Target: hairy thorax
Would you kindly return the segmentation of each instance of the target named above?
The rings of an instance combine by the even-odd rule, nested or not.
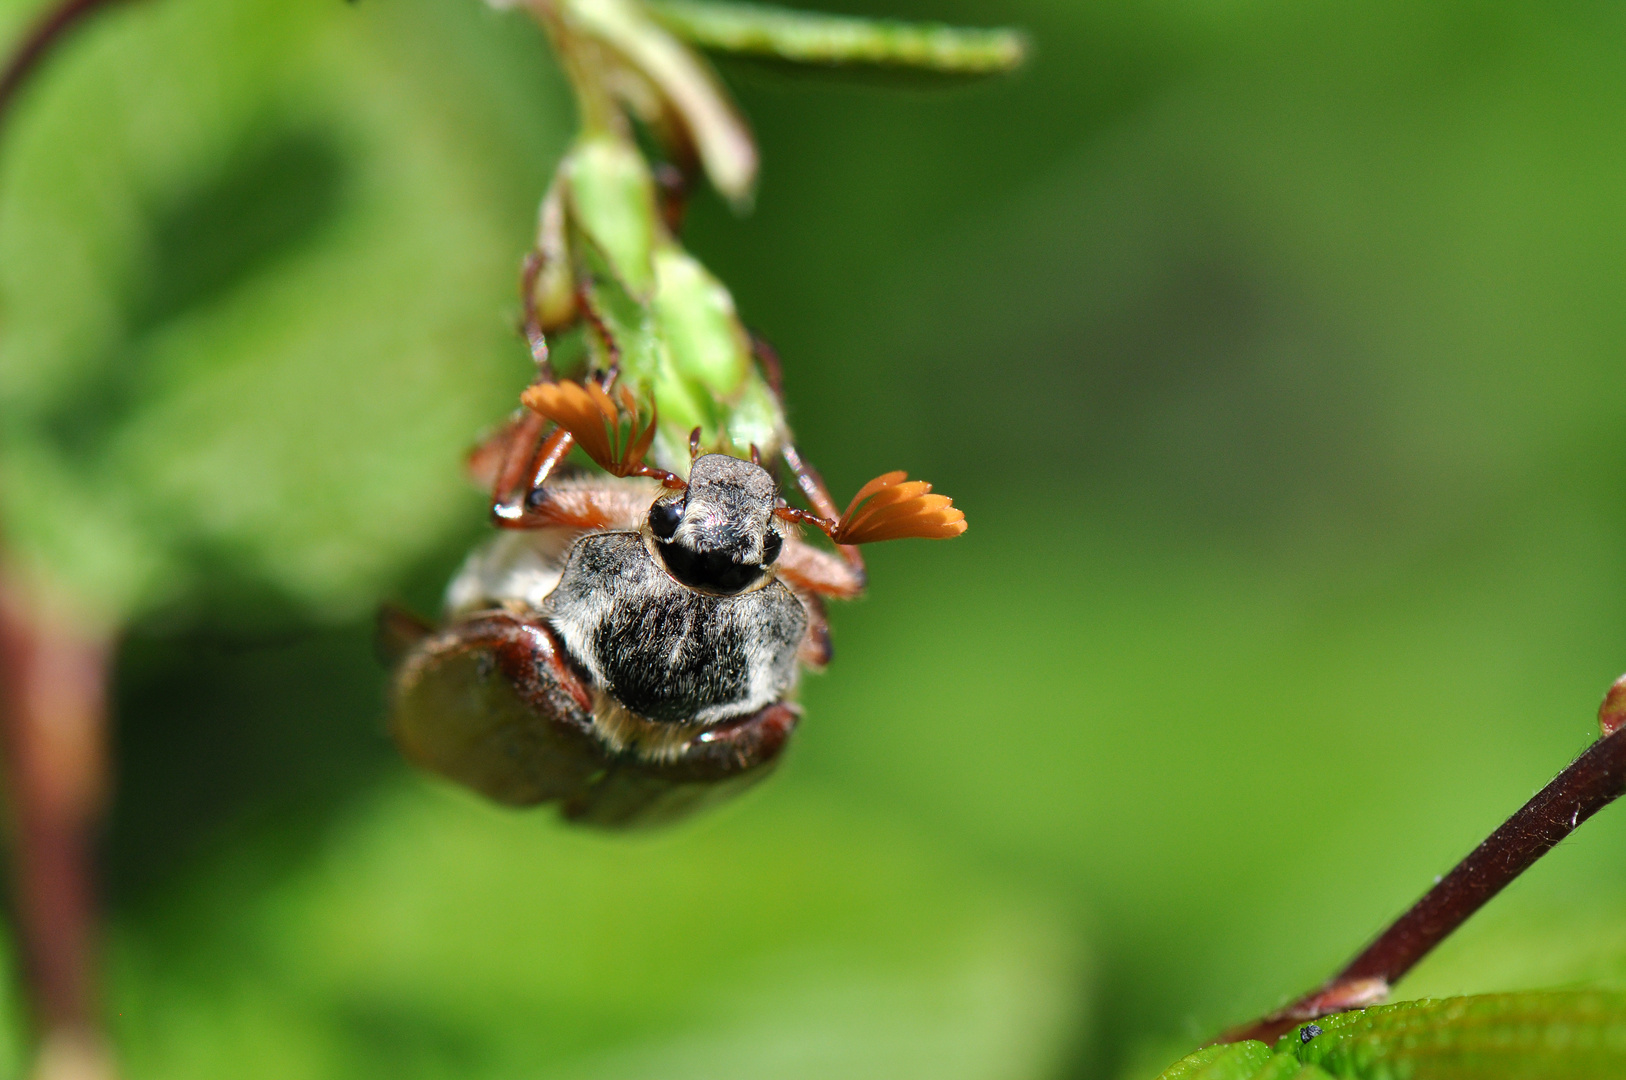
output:
[[[649,552],[644,537],[636,533],[607,533],[584,537],[573,546],[559,583],[542,609],[572,658],[630,712],[658,723],[709,725],[754,712],[780,699],[796,680],[798,647],[807,628],[807,614],[800,600],[784,584],[770,578],[759,588],[734,596],[711,596],[678,584]]]

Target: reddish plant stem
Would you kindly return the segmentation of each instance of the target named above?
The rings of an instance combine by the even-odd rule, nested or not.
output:
[[[1386,996],[1390,987],[1485,904],[1589,818],[1626,791],[1626,727],[1595,743],[1503,824],[1327,983],[1284,1008],[1221,1036],[1220,1043],[1250,1039],[1273,1040],[1299,1024],[1335,1012],[1372,1004]]]
[[[114,1070],[100,1034],[97,914],[94,880],[95,848],[108,788],[107,697],[113,646],[111,633],[80,624],[52,604],[0,560],[0,766],[12,833],[10,854],[13,901],[35,1020],[42,1038],[35,1077],[110,1077]],[[59,0],[47,8],[0,67],[0,124],[5,120],[20,90],[53,50],[93,14],[119,0]]]
[[[0,120],[5,117],[17,92],[52,49],[89,15],[120,0],[62,0],[48,9],[13,51],[0,75]]]
[[[94,1040],[99,1023],[96,902],[93,878],[94,850],[107,791],[107,692],[113,645],[109,634],[78,625],[0,564],[0,749],[4,750],[4,790],[13,832],[10,856],[15,906],[32,1003],[40,1030],[47,1039]]]

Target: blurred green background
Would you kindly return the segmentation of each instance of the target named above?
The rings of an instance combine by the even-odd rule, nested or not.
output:
[[[837,663],[805,685],[806,720],[781,775],[725,809],[668,831],[625,837],[566,830],[549,813],[501,811],[402,766],[386,740],[369,615],[385,595],[425,609],[483,525],[482,498],[460,479],[462,449],[510,407],[529,363],[515,333],[515,274],[540,194],[574,119],[539,32],[474,0],[140,0],[98,19],[24,92],[0,146],[0,513],[10,545],[130,626],[117,671],[118,798],[106,843],[112,1023],[129,1076],[1146,1078],[1220,1028],[1324,977],[1595,736],[1595,704],[1626,662],[1626,11],[1605,4],[889,1],[833,9],[1026,27],[1037,54],[1015,78],[952,86],[721,63],[761,139],[765,165],[756,213],[742,220],[704,195],[686,237],[785,356],[793,425],[838,494],[900,466],[954,494],[973,526],[963,540],[874,550],[870,598],[834,611]],[[1615,809],[1561,847],[1404,983],[1399,996],[1626,980],[1626,811]],[[38,4],[6,0],[0,20],[13,38]],[[21,1067],[13,1021],[0,1068]]]

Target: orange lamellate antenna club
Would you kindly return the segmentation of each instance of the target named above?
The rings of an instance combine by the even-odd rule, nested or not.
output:
[[[923,481],[908,481],[905,471],[893,471],[875,478],[860,490],[839,520],[834,522],[807,512],[784,507],[776,512],[787,520],[814,525],[824,531],[837,545],[850,546],[904,538],[945,539],[961,535],[967,528],[964,513],[953,506],[950,497],[931,493],[931,484]]]
[[[640,428],[636,399],[626,386],[620,389],[620,407],[597,382],[579,383],[564,381],[533,384],[522,393],[522,400],[526,407],[570,432],[576,442],[594,462],[615,476],[652,475],[665,479],[670,475],[644,466],[643,459],[652,445],[656,430],[656,418],[652,410],[646,425]],[[626,431],[622,425],[622,411],[630,419]]]
[[[1608,737],[1626,725],[1626,676],[1622,676],[1609,689],[1599,709],[1599,721],[1602,735]]]
[[[839,544],[852,545],[904,538],[945,539],[960,535],[967,529],[964,512],[953,506],[949,496],[931,494],[931,484],[924,481],[908,481],[906,472],[894,471],[875,478],[858,492],[836,526],[832,539]]]

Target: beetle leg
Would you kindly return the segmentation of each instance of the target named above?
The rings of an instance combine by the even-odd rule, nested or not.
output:
[[[855,597],[863,591],[865,583],[862,573],[855,573],[850,564],[791,535],[786,540],[781,553],[774,565],[776,575],[795,591],[806,596],[817,596],[847,599]]]
[[[421,641],[435,631],[432,624],[400,606],[386,601],[380,607],[376,617],[375,636],[375,646],[383,661],[392,664],[397,663]]]
[[[583,531],[611,530],[636,531],[642,523],[657,492],[651,485],[637,481],[614,484],[578,484],[567,481],[548,488],[547,498],[529,507],[525,516],[529,528],[564,528]]]
[[[808,626],[798,650],[798,658],[805,665],[815,670],[823,670],[833,660],[833,647],[827,617],[822,599],[814,593],[799,594],[808,613]]]
[[[782,447],[781,454],[796,480],[798,486],[816,513],[830,521],[838,521],[841,515],[822,478],[815,468],[802,457],[793,443],[786,441]],[[858,582],[858,589],[862,589],[866,576],[864,560],[856,546],[838,546],[837,549]]]
[[[477,486],[492,493],[494,503],[521,482],[521,470],[534,448],[539,429],[520,410],[514,413],[499,426],[482,437],[466,454],[464,463],[466,475]]]
[[[522,410],[495,438],[479,448],[476,454],[486,454],[491,442],[502,440],[500,465],[488,476],[493,506],[509,501],[525,481],[527,472],[536,453],[546,421],[528,410]]]
[[[675,236],[681,232],[691,193],[694,155],[691,151],[679,155],[686,159],[685,166],[669,161],[659,163],[653,171],[659,208],[662,220],[669,232]]]
[[[555,380],[535,292],[538,280],[546,264],[546,255],[538,248],[528,253],[523,261],[520,283],[522,302],[522,329],[538,371],[540,381],[551,382]]]
[[[753,355],[762,369],[769,387],[775,398],[782,402],[783,394],[783,364],[777,350],[762,336],[755,331],[747,329]]]
[[[561,428],[557,428],[537,446],[534,435],[528,444],[535,451],[527,456],[512,452],[503,476],[509,481],[494,489],[491,512],[493,522],[502,528],[527,529],[556,524],[550,517],[537,513],[547,502],[546,485],[553,472],[569,452],[574,444],[573,435]],[[535,431],[538,436],[546,422],[543,418],[526,410],[536,420]],[[522,477],[527,479],[525,484],[517,485]]]

